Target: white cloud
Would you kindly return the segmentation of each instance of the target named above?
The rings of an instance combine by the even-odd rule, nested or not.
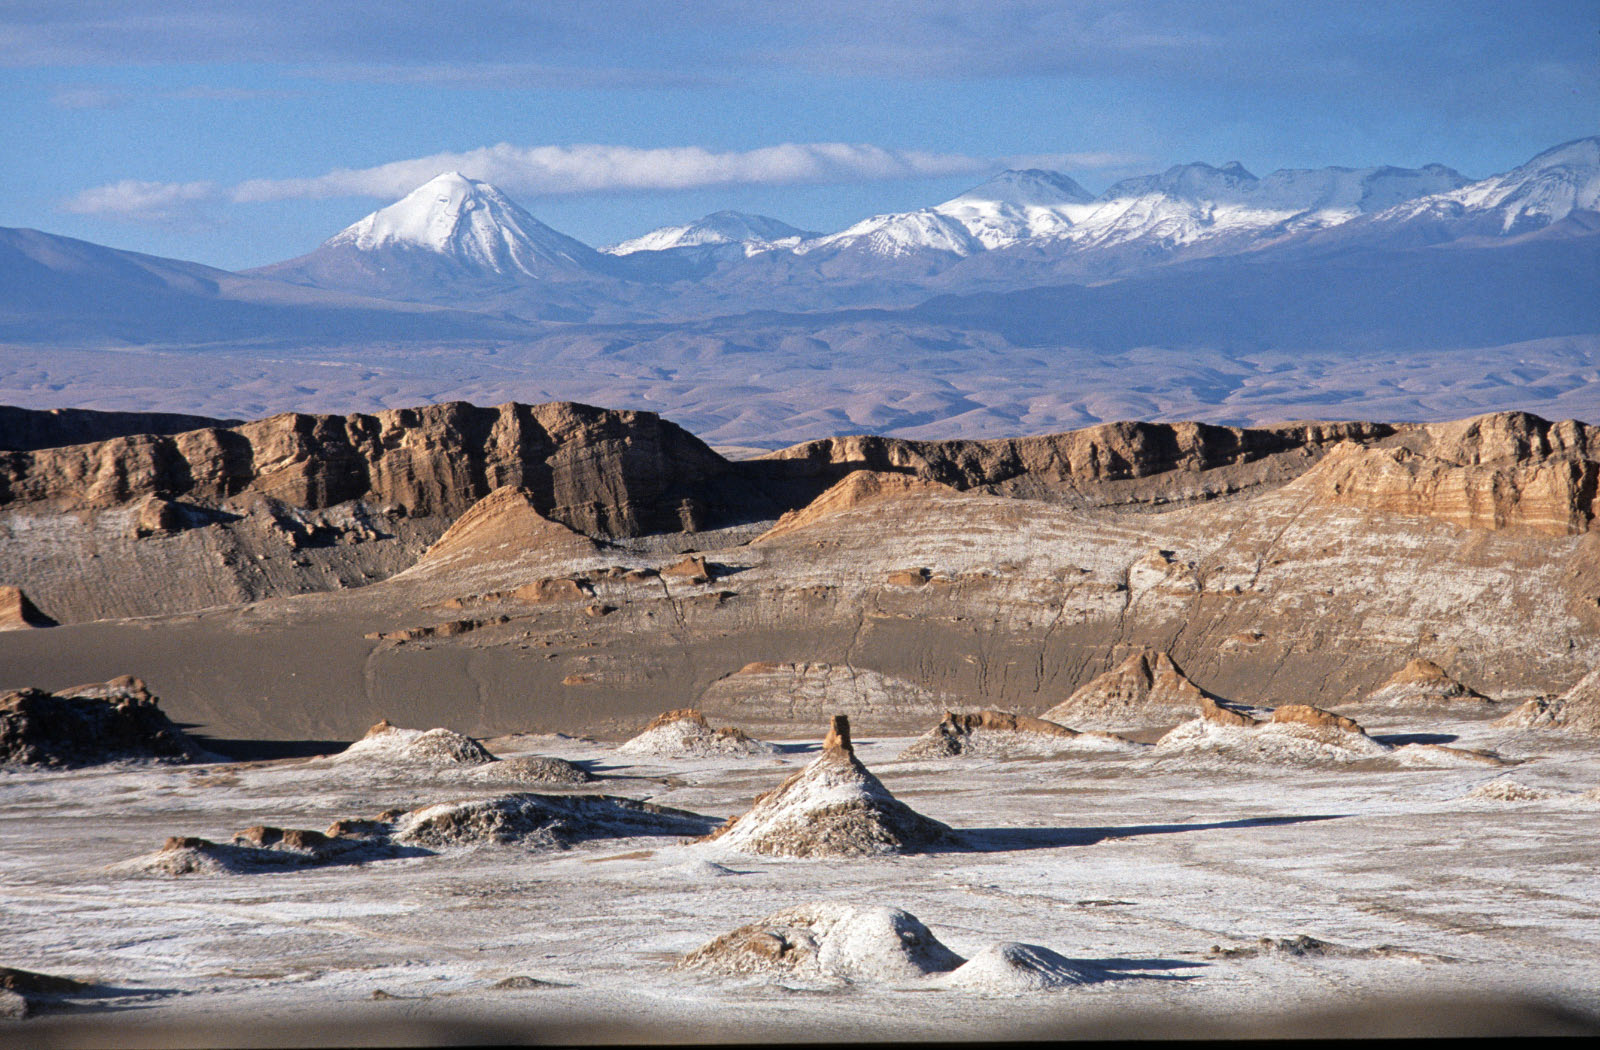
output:
[[[242,202],[356,196],[395,199],[442,172],[456,170],[514,193],[556,195],[603,192],[681,190],[725,185],[847,182],[949,175],[992,170],[995,161],[965,155],[893,150],[868,145],[833,143],[783,144],[746,151],[715,152],[698,147],[641,148],[601,145],[519,147],[504,143],[461,153],[443,153],[362,169],[340,169],[313,178],[244,181],[232,190],[232,199]]]
[[[187,223],[198,219],[198,207],[215,200],[219,194],[215,183],[205,181],[170,183],[134,180],[123,180],[118,182],[82,191],[62,204],[63,210],[76,214],[105,216],[161,223]]]
[[[394,201],[440,173],[455,170],[515,194],[546,196],[615,192],[673,191],[737,185],[818,184],[968,175],[978,178],[1008,167],[1040,167],[1078,170],[1124,167],[1140,158],[1111,153],[1072,153],[993,158],[842,143],[787,143],[744,151],[713,151],[698,147],[641,148],[604,145],[518,147],[504,143],[469,151],[440,153],[366,168],[340,169],[307,178],[248,180],[227,188],[211,182],[164,183],[129,180],[86,190],[62,204],[66,211],[170,223],[199,206],[226,201],[237,203],[354,197]]]

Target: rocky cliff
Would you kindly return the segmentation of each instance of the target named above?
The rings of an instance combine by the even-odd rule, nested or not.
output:
[[[400,507],[410,516],[456,516],[495,488],[512,484],[528,491],[541,514],[590,535],[615,536],[696,528],[716,501],[715,480],[727,474],[729,464],[692,435],[650,413],[607,410],[569,403],[482,408],[456,402],[418,408],[342,416],[285,414],[233,427],[210,427],[173,435],[143,434],[66,447],[0,453],[0,507],[43,506],[59,510],[108,508],[146,497],[207,502],[255,493],[303,510],[324,508],[354,500]]]
[[[1295,485],[1323,500],[1381,513],[1428,517],[1464,527],[1487,529],[1524,529],[1549,535],[1575,535],[1589,531],[1594,524],[1597,485],[1600,481],[1600,429],[1571,420],[1554,423],[1523,413],[1501,413],[1473,419],[1415,428],[1395,447],[1366,447],[1354,442],[1343,442]]]
[[[821,479],[830,483],[857,469],[907,474],[963,490],[975,489],[1011,497],[1050,500],[1090,506],[1157,505],[1192,499],[1207,499],[1265,485],[1282,484],[1300,475],[1330,449],[1346,441],[1369,446],[1391,441],[1406,428],[1372,422],[1299,423],[1263,428],[1239,428],[1196,423],[1117,422],[1054,435],[982,441],[916,441],[869,435],[831,438],[799,444],[742,467],[781,480]]]

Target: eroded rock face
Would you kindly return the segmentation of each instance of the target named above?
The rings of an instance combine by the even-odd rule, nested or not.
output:
[[[105,508],[150,496],[218,500],[253,491],[301,508],[323,508],[357,499],[403,506],[413,515],[459,515],[499,486],[521,487],[540,514],[590,535],[619,536],[692,528],[707,515],[708,484],[728,472],[728,464],[692,435],[650,413],[606,410],[570,403],[482,408],[454,402],[420,408],[341,416],[287,414],[227,428],[211,428],[170,435],[135,435],[68,447],[0,453],[0,506],[43,504],[63,509]]]
[[[1099,728],[1171,724],[1193,715],[1196,707],[1207,699],[1207,694],[1187,678],[1168,654],[1143,650],[1131,654],[1112,669],[1084,684],[1065,701],[1046,711],[1042,717],[1056,723]]]
[[[920,441],[871,436],[837,437],[806,443],[774,453],[761,462],[782,461],[790,477],[836,477],[850,468],[905,475],[958,489],[979,489],[1008,496],[1110,505],[1125,502],[1163,502],[1218,494],[1262,484],[1282,483],[1304,471],[1315,459],[1340,441],[1374,442],[1394,436],[1399,428],[1372,423],[1313,423],[1246,429],[1189,423],[1118,422],[1055,435],[985,441]],[[1199,480],[1207,472],[1219,472],[1217,477]]]
[[[949,827],[916,813],[893,796],[856,756],[849,738],[848,720],[836,715],[821,755],[804,769],[784,780],[779,786],[757,798],[749,811],[726,822],[706,839],[736,851],[777,856],[814,857],[842,857],[917,852],[954,838]]]
[[[1595,519],[1597,486],[1600,482],[1600,430],[1572,420],[1553,423],[1522,413],[1511,412],[1418,428],[1406,444],[1390,448],[1371,448],[1352,443],[1341,444],[1295,486],[1327,501],[1384,513],[1430,517],[1468,528],[1496,529],[1518,528],[1555,537],[1589,532]]]
[[[201,748],[162,713],[156,700],[139,679],[123,678],[105,684],[53,693],[31,688],[13,691],[0,698],[0,762],[43,767],[71,767],[117,761],[190,762],[206,757]]]

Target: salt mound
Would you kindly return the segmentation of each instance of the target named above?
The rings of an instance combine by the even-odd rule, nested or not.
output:
[[[1424,658],[1414,658],[1361,702],[1365,705],[1410,706],[1423,706],[1451,701],[1466,701],[1483,702],[1488,698],[1468,688],[1445,672],[1438,664]]]
[[[970,960],[944,977],[940,983],[965,991],[983,994],[1023,994],[1069,986],[1096,983],[1110,979],[1106,971],[1091,964],[1074,962],[1044,947],[1013,942],[1006,942],[983,949]]]
[[[1430,768],[1457,768],[1481,766],[1497,767],[1507,765],[1506,761],[1491,753],[1431,744],[1406,744],[1393,751],[1393,756],[1401,765]]]
[[[600,548],[593,540],[560,523],[550,520],[536,509],[533,494],[526,489],[514,486],[503,486],[494,490],[468,508],[422,556],[418,566],[432,566],[448,562],[458,567],[484,561],[512,557],[532,549],[573,557],[591,555]]]
[[[1554,728],[1589,736],[1600,736],[1600,668],[1589,673],[1564,694],[1552,699],[1540,698],[1528,701],[1494,724],[1498,726],[1536,728]]]
[[[390,761],[436,765],[477,765],[496,761],[495,757],[475,739],[444,728],[436,728],[424,731],[396,727],[384,720],[373,726],[361,739],[330,760],[335,762],[354,761]]]
[[[730,849],[756,854],[802,857],[859,856],[917,851],[952,838],[951,828],[918,814],[896,799],[857,758],[850,742],[847,718],[836,715],[821,755],[808,766],[783,781],[778,787],[758,797],[749,811],[731,819],[707,837]]]
[[[172,836],[159,851],[110,866],[107,871],[123,875],[243,874],[333,864],[348,864],[420,853],[396,847],[388,838],[389,825],[384,821],[338,821],[325,832],[257,825],[235,834],[227,844],[193,836]]]
[[[0,762],[54,768],[99,764],[115,761],[193,762],[214,758],[202,750],[192,739],[168,719],[141,680],[125,676],[100,685],[78,687],[54,693],[28,688],[0,695]]]
[[[855,470],[829,488],[804,507],[784,514],[774,527],[751,542],[758,545],[806,528],[835,515],[869,504],[928,492],[957,493],[956,489],[942,483],[922,479],[909,474],[863,470]]]
[[[683,957],[677,967],[731,976],[758,976],[851,981],[885,982],[915,980],[960,967],[963,960],[939,941],[917,918],[902,910],[884,907],[858,907],[835,902],[820,902],[787,909],[723,935]]]
[[[947,712],[940,723],[906,748],[898,757],[903,760],[932,759],[958,756],[1001,757],[1032,754],[1052,754],[1071,750],[1116,751],[1137,750],[1138,745],[1106,733],[1081,733],[1053,722],[1007,712],[982,710],[970,713]]]
[[[1167,725],[1188,717],[1207,694],[1187,678],[1167,654],[1145,650],[1129,656],[1114,668],[1098,676],[1075,691],[1067,700],[1045,712],[1042,718],[1055,722],[1098,729]]]
[[[1358,728],[1352,730],[1332,725],[1319,725],[1293,721],[1257,723],[1246,726],[1226,724],[1205,717],[1179,725],[1157,741],[1153,753],[1159,755],[1207,755],[1230,760],[1297,763],[1345,763],[1389,756],[1394,749],[1368,736]]]
[[[1467,799],[1506,802],[1534,801],[1550,798],[1549,792],[1533,788],[1508,779],[1497,779],[1478,786],[1462,797]]]
[[[536,756],[518,756],[483,764],[473,771],[476,778],[490,781],[524,783],[573,784],[592,782],[597,778],[585,769],[565,759]]]
[[[750,737],[736,727],[712,728],[701,713],[694,709],[681,709],[666,712],[658,716],[638,735],[618,747],[618,751],[625,754],[664,757],[771,754],[778,750],[774,745]]]
[[[600,795],[560,795],[514,794],[462,802],[438,804],[414,810],[399,817],[394,838],[397,842],[428,847],[443,847],[488,844],[517,844],[526,848],[559,849],[587,839],[645,836],[701,836],[715,822],[697,814],[620,797]]]

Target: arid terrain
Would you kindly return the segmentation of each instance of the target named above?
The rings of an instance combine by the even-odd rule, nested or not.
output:
[[[13,410],[0,414],[0,692],[0,1014],[0,1044],[114,1045],[131,1035],[205,1046],[205,1032],[249,1025],[261,1042],[533,1038],[534,1023],[581,1038],[968,1037],[1041,1034],[1456,1034],[1593,1029],[1600,898],[1595,835],[1600,804],[1600,428],[1509,412],[1444,423],[1306,422],[1245,429],[1190,423],[1115,423],[1048,436],[965,442],[845,436],[733,460],[659,416],[570,404],[445,404],[365,415],[231,419]]]

